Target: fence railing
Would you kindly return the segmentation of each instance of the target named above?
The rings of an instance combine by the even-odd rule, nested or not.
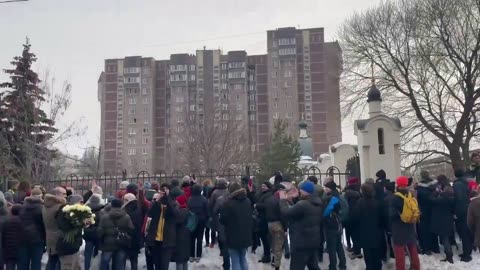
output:
[[[214,183],[219,178],[224,178],[228,181],[239,181],[241,177],[246,175],[253,176],[257,184],[270,179],[264,179],[265,177],[259,169],[251,168],[246,168],[240,171],[232,169],[228,169],[221,172],[211,169],[201,172],[184,172],[180,170],[174,170],[169,174],[164,171],[159,171],[153,174],[143,171],[139,172],[136,176],[116,175],[111,175],[105,172],[97,177],[90,175],[80,176],[72,173],[63,179],[53,180],[45,183],[45,189],[50,190],[58,186],[63,186],[72,187],[78,193],[84,193],[91,189],[94,180],[99,187],[101,187],[105,196],[114,196],[122,181],[127,181],[131,183],[140,184],[151,183],[156,182],[160,184],[165,183],[169,183],[174,179],[181,181],[184,176],[196,177],[197,181],[202,182],[207,179],[211,179]],[[344,186],[349,177],[356,176],[351,171],[342,172],[335,166],[330,167],[323,172],[317,167],[314,166],[309,168],[301,169],[298,168],[291,172],[283,173],[285,180],[298,182],[304,180],[310,176],[315,176],[320,180],[330,176],[340,187]]]

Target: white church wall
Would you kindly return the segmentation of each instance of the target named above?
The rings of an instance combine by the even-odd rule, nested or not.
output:
[[[387,173],[387,178],[394,179],[401,174],[400,165],[400,153],[399,149],[400,139],[400,130],[395,130],[395,123],[385,116],[381,115],[370,119],[364,130],[358,131],[357,135],[359,148],[361,172],[362,180],[370,177],[375,179],[375,175],[378,170],[382,169]],[[378,130],[383,128],[384,146],[384,154],[380,153]]]

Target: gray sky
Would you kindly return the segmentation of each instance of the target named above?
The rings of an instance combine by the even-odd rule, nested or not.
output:
[[[360,11],[380,2],[381,0],[240,0],[102,0],[31,0],[27,2],[0,4],[0,69],[9,68],[12,57],[20,54],[26,35],[30,38],[33,52],[38,56],[37,68],[41,73],[48,69],[56,79],[58,88],[65,79],[73,84],[72,105],[60,126],[70,121],[81,119],[88,128],[86,137],[79,140],[72,140],[58,147],[71,154],[82,154],[82,147],[99,144],[100,111],[97,99],[97,80],[106,58],[119,58],[131,55],[149,56],[158,59],[167,59],[171,53],[193,53],[204,46],[211,49],[219,48],[225,51],[234,50],[246,50],[250,55],[266,53],[266,30],[290,26],[304,28],[325,27],[326,41],[335,40],[337,30],[343,20],[356,11]],[[350,124],[344,124],[344,141],[354,142],[355,138]],[[0,80],[5,80],[5,74],[0,74]]]

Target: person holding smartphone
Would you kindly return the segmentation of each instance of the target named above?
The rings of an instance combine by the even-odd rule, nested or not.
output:
[[[168,184],[162,184],[157,198],[153,203],[148,215],[145,244],[151,255],[154,261],[155,269],[162,270],[168,270],[169,265],[173,251],[176,245],[176,221],[179,215],[179,210],[178,205],[169,195],[170,188]]]

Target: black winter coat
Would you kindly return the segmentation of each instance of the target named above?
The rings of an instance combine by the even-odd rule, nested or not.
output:
[[[116,229],[117,227],[123,232],[129,233],[131,236],[134,229],[133,224],[128,214],[122,209],[117,208],[113,208],[106,216],[102,217],[100,224],[97,231],[98,235],[100,250],[107,252],[113,252],[121,249],[122,247],[118,246],[115,239],[116,235]]]
[[[433,193],[430,199],[432,206],[431,222],[430,227],[432,233],[437,234],[441,236],[447,236],[451,234],[454,230],[453,226],[454,220],[454,194],[450,187],[446,187],[448,188],[439,193],[437,192]]]
[[[353,208],[350,208],[350,211],[352,219],[352,223],[357,227],[358,235],[358,243],[361,248],[376,248],[380,246],[380,242],[384,235],[382,230],[384,217],[385,212],[383,211],[382,207],[375,198],[360,198]]]
[[[12,216],[14,215],[8,217],[7,221],[5,223],[2,233],[2,242],[3,260],[15,260],[19,258],[18,254],[20,245],[24,240],[23,235],[24,235],[22,222],[19,216]]]
[[[130,218],[133,224],[134,228],[132,232],[132,243],[131,247],[128,251],[129,254],[135,255],[140,253],[140,250],[143,246],[142,228],[144,219],[143,212],[139,205],[138,200],[134,200],[124,204],[123,208]]]
[[[417,188],[416,186],[417,199],[419,207],[421,213],[420,222],[427,224],[429,227],[431,219],[432,211],[432,203],[431,198],[438,183],[435,179],[435,181],[425,181],[418,183]]]
[[[247,193],[245,189],[242,188],[230,194],[228,199],[224,204],[221,210],[220,218],[220,222],[225,226],[226,240],[227,247],[233,249],[240,249],[247,248],[252,245],[252,232],[253,228],[252,209],[250,201],[247,197]]]
[[[265,209],[265,217],[267,222],[275,222],[280,221],[283,223],[285,223],[283,219],[281,214],[279,202],[280,200],[276,197],[273,195],[266,198],[264,203]]]
[[[42,213],[43,205],[43,200],[39,198],[27,197],[20,213],[20,219],[22,220],[24,231],[24,237],[25,241],[21,244],[32,244],[45,243],[46,239],[45,228],[43,221]]]
[[[208,209],[208,200],[202,195],[201,195],[201,187],[199,186],[194,186],[192,190],[192,195],[188,201],[187,205],[189,210],[196,214],[199,223],[204,223],[207,221],[209,212]],[[198,191],[196,188],[200,188]]]
[[[345,188],[344,197],[347,202],[349,206],[349,209],[355,208],[358,201],[361,197],[360,190],[360,184],[353,184],[349,185]],[[347,225],[348,225],[352,224],[352,228],[355,229],[356,227],[357,226],[353,226],[353,220],[352,213],[353,212],[349,211],[349,220],[347,221]]]
[[[402,212],[404,203],[402,198],[394,194],[390,202],[389,217],[392,229],[392,240],[394,244],[399,245],[404,245],[416,242],[416,237],[415,224],[411,224],[405,223],[401,220],[400,216]],[[405,190],[400,191],[406,196],[409,192]]]
[[[177,221],[176,236],[177,243],[173,252],[171,261],[177,263],[184,263],[188,262],[190,255],[190,232],[186,227],[188,219],[188,209],[179,209],[179,213]]]
[[[98,237],[97,230],[100,223],[101,212],[104,207],[104,205],[100,204],[92,204],[91,203],[87,204],[91,209],[93,214],[95,214],[95,224],[90,226],[89,227],[84,229],[83,239],[87,241],[93,242],[96,245],[98,245]]]
[[[453,184],[454,193],[455,201],[455,214],[457,218],[466,219],[468,210],[468,208],[470,201],[469,191],[468,187],[468,183],[466,179],[464,178],[460,178],[456,180],[455,180]]]
[[[3,255],[7,250],[2,241],[3,239],[3,235],[5,227],[7,220],[8,212],[7,207],[3,206],[5,207],[0,208],[0,262],[3,262]]]
[[[260,192],[257,196],[256,203],[255,207],[258,213],[258,215],[260,222],[266,222],[266,201],[271,197],[273,196],[271,191],[270,190],[266,190],[268,191]]]
[[[288,200],[280,200],[280,207],[282,215],[287,219],[290,229],[290,243],[292,251],[305,249],[320,248],[321,244],[321,233],[322,235],[321,225],[323,210],[322,201],[318,196],[310,195],[306,199],[302,199],[292,206],[289,206]]]
[[[70,222],[66,217],[62,210],[65,205],[59,208],[57,212],[55,217],[58,227],[61,232],[61,235],[56,243],[56,251],[58,256],[71,255],[75,254],[79,251],[81,246],[83,242],[82,237],[82,232],[80,231],[75,235],[73,243],[67,242],[64,237],[65,233],[71,231],[76,228],[72,226]]]
[[[162,209],[162,205],[166,206],[164,215],[165,219],[163,240],[162,242],[164,248],[170,247],[175,247],[176,243],[176,230],[177,222],[179,214],[179,208],[177,203],[172,199],[167,197],[163,197],[160,202],[156,201],[152,203],[148,216],[150,220],[150,226],[148,227],[147,234],[145,240],[145,245],[148,247],[153,247],[155,244],[155,240],[157,232],[159,222],[161,215]]]

